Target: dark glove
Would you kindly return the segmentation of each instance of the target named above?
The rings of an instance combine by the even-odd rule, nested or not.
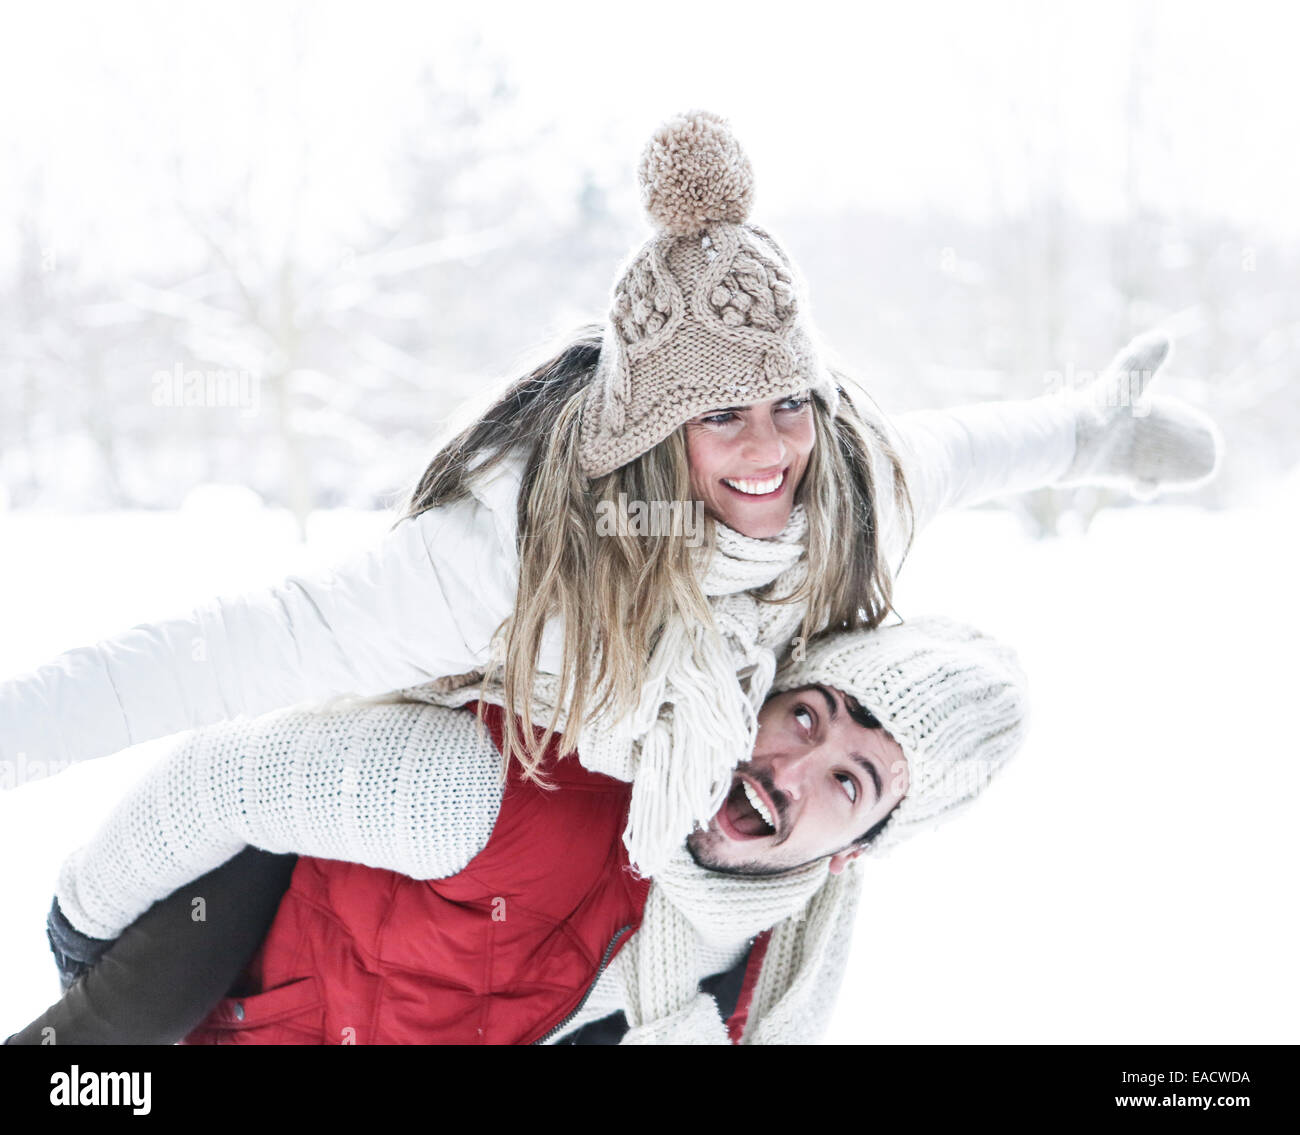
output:
[[[113,945],[114,939],[93,938],[81,933],[68,921],[55,896],[47,920],[47,937],[59,971],[61,988],[65,993],[82,974],[95,965],[106,950]]]

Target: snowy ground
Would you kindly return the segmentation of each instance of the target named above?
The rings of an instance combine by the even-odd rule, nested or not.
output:
[[[1035,717],[1030,741],[970,814],[870,865],[854,956],[830,1039],[873,1042],[1294,1043],[1300,1039],[1294,806],[1300,799],[1300,745],[1292,718],[1300,611],[1293,582],[1300,478],[1246,508],[1222,515],[1169,507],[1102,514],[1087,537],[1033,543],[1006,513],[974,512],[943,517],[919,540],[897,590],[902,613],[942,612],[977,624],[1016,645],[1033,684]],[[246,502],[238,491],[214,490],[179,513],[72,517],[0,512],[0,674],[13,674],[127,626],[178,612],[215,593],[253,587],[337,558],[383,531],[386,516],[318,513],[307,548],[295,544],[289,519]],[[167,742],[157,742],[0,794],[0,1029],[12,1032],[58,995],[42,927],[59,863]]]

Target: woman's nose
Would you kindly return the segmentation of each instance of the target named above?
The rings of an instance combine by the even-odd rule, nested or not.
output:
[[[772,468],[785,465],[786,449],[784,440],[770,416],[760,418],[756,416],[747,427],[744,440],[743,451],[745,459],[762,468]]]

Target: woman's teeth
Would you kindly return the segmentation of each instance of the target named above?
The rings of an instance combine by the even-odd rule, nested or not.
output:
[[[741,479],[737,480],[723,479],[725,484],[741,492],[752,495],[764,495],[772,492],[779,488],[783,482],[785,475],[784,471],[770,478],[763,480]]]
[[[775,826],[772,816],[762,801],[747,782],[742,782],[746,797],[751,806],[769,827],[775,832]]]

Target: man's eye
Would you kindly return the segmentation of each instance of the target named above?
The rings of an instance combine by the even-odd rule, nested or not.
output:
[[[807,707],[800,705],[795,708],[794,715],[797,719],[802,716],[806,722],[806,728],[811,730],[813,720],[813,716],[811,712]]]
[[[842,774],[836,774],[836,778],[840,781],[851,803],[855,803],[858,795],[858,788],[856,782],[850,775]]]

